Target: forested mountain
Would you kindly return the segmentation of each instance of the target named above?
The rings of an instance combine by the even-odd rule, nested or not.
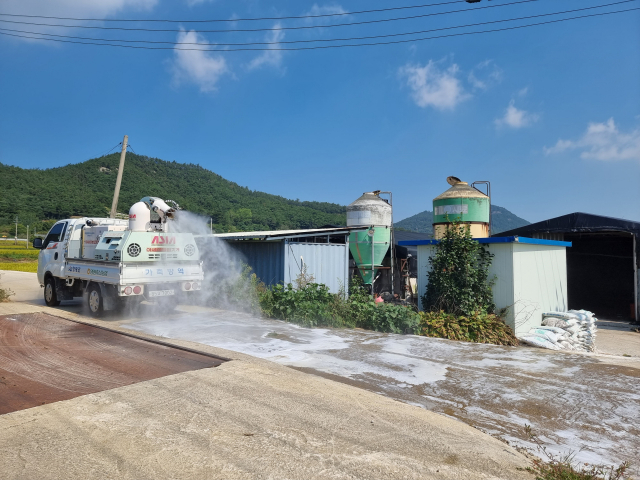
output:
[[[492,234],[498,233],[531,224],[531,223],[517,216],[508,210],[502,207],[495,205],[491,205],[492,221]],[[415,215],[395,223],[396,228],[414,232],[425,233],[431,235],[433,234],[433,212],[428,210]]]
[[[119,212],[127,213],[130,206],[145,196],[156,196],[177,201],[182,208],[212,218],[216,232],[236,231],[313,228],[329,224],[346,224],[346,207],[337,204],[291,200],[278,196],[250,190],[226,179],[198,165],[178,163],[127,153],[118,207]],[[0,164],[0,218],[6,232],[14,232],[9,226],[18,215],[20,224],[39,225],[39,232],[47,225],[41,220],[66,218],[73,216],[107,216],[111,205],[119,162],[119,152],[80,163],[49,169],[26,169]]]
[[[119,200],[119,212],[127,213],[130,206],[145,196],[156,196],[177,201],[182,208],[213,219],[214,228],[217,232],[313,228],[329,224],[346,225],[346,207],[337,204],[291,200],[282,197],[248,189],[228,180],[198,165],[177,163],[128,153],[126,161]],[[115,186],[120,153],[109,155],[79,163],[51,169],[24,169],[0,163],[0,233],[14,235],[13,223],[17,215],[21,226],[18,231],[19,236],[25,234],[27,224],[39,232],[46,231],[55,220],[72,216],[108,216]],[[504,208],[492,205],[493,232],[497,233],[529,224]],[[396,228],[423,233],[432,234],[432,211],[425,211],[396,223]]]

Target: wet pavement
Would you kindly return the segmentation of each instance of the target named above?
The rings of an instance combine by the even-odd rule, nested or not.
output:
[[[224,360],[138,339],[42,313],[30,313],[14,315],[0,315],[0,415],[20,410],[119,387],[168,375],[220,365]]]
[[[405,336],[356,330],[309,329],[279,321],[262,319],[244,314],[209,310],[198,313],[178,313],[169,319],[144,319],[121,326],[160,336],[189,340],[244,353],[351,384],[454,418],[517,445],[533,448],[522,428],[528,424],[556,454],[574,452],[578,461],[593,463],[636,462],[640,442],[640,365],[636,360],[607,362],[596,356],[553,352],[528,347],[503,347],[412,336]]]

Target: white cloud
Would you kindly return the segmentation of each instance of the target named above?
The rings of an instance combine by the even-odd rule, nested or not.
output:
[[[2,0],[2,12],[16,14],[84,18],[104,18],[111,17],[123,11],[149,11],[157,5],[158,0],[35,0]],[[70,31],[76,32],[78,29],[59,27],[33,26],[29,25],[29,30],[37,33],[64,34]],[[40,44],[63,45],[58,43],[45,41],[37,41]],[[32,42],[36,41],[17,37],[11,38]],[[72,22],[78,25],[83,25],[83,22]],[[19,27],[6,27],[20,29]]]
[[[202,92],[211,92],[216,90],[219,79],[224,75],[230,73],[225,58],[220,54],[215,54],[211,52],[192,50],[179,50],[177,46],[174,50],[174,57],[171,65],[174,83],[177,85],[184,83],[193,83],[197,85]],[[182,31],[177,35],[177,42],[190,43],[200,43],[207,44],[206,39],[193,30],[188,32]],[[193,48],[199,48],[203,49],[207,46],[193,46]],[[182,48],[190,48],[187,45]]]
[[[412,97],[416,104],[422,108],[431,107],[441,110],[452,110],[460,103],[470,97],[465,91],[458,77],[459,71],[458,65],[454,64],[443,70],[438,67],[438,63],[431,60],[424,66],[408,64],[398,70],[401,79],[406,80],[406,84],[412,91]]]
[[[347,15],[336,15],[337,14],[344,14],[349,13],[343,7],[337,4],[331,5],[324,5],[320,6],[315,3],[310,10],[303,14],[307,16],[330,15],[335,15],[335,16],[330,17],[310,18],[305,18],[305,23],[310,24],[319,25],[328,24],[337,20],[343,20],[349,16]]]
[[[531,125],[539,119],[539,115],[537,114],[530,113],[524,110],[521,110],[515,107],[515,101],[511,100],[502,118],[496,119],[495,123],[497,127],[502,127],[504,126],[515,129],[523,128]]]
[[[468,81],[475,90],[485,90],[501,82],[503,78],[503,72],[493,60],[485,60],[472,69],[468,75]]]
[[[555,146],[549,148],[545,147],[544,151],[546,155],[564,152],[568,150],[581,150],[580,157],[584,159],[592,159],[604,161],[627,160],[635,160],[640,161],[640,127],[627,133],[621,132],[615,124],[614,119],[610,118],[606,123],[589,123],[586,131],[580,139],[574,141],[559,139]]]
[[[275,29],[268,32],[265,36],[265,42],[269,42],[268,49],[264,51],[259,55],[251,60],[247,66],[248,70],[254,70],[265,66],[269,66],[279,68],[282,63],[283,52],[279,50],[280,46],[279,42],[283,40],[285,36],[284,30],[281,30],[281,26],[278,22],[274,27]]]

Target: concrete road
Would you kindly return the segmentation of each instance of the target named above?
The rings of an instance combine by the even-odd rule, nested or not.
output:
[[[577,459],[590,463],[614,463],[636,459],[640,435],[637,420],[640,415],[640,363],[637,358],[569,354],[529,348],[515,348],[480,345],[410,336],[400,336],[350,330],[304,329],[283,322],[259,319],[248,315],[191,307],[182,307],[171,315],[153,313],[147,318],[124,320],[115,317],[104,319],[105,323],[173,339],[183,339],[260,357],[371,391],[443,414],[520,445],[528,446],[521,427],[529,423],[556,452],[577,451]],[[79,304],[69,304],[63,308],[71,315],[82,312]],[[639,348],[634,349],[635,333],[619,332],[631,340],[631,353],[637,354]]]
[[[588,463],[613,463],[636,460],[640,442],[640,360],[620,357],[572,354],[525,347],[504,347],[421,337],[386,334],[359,330],[309,329],[279,321],[256,318],[250,315],[182,306],[183,314],[176,313],[169,318],[152,317],[135,321],[121,326],[163,337],[186,339],[259,357],[350,384],[451,417],[521,446],[534,447],[527,440],[523,427],[527,423],[548,442],[550,450],[563,454],[574,450],[578,460]]]
[[[532,479],[531,475],[521,469],[529,464],[524,456],[504,443],[460,422],[362,389],[298,371],[272,362],[231,351],[182,340],[171,340],[174,344],[196,349],[232,359],[219,367],[177,374],[11,413],[0,415],[0,477],[13,480],[54,479],[265,479],[281,480],[288,479]],[[0,304],[0,314],[42,312],[122,330],[115,318],[94,322],[73,311],[82,311],[77,302],[57,309],[43,307],[35,297],[31,304],[27,301]],[[8,275],[11,287],[27,296],[24,275]]]

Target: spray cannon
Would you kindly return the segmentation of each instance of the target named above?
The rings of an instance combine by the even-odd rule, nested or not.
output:
[[[173,220],[176,212],[180,209],[179,205],[174,200],[163,200],[157,197],[145,197],[132,206],[129,212],[129,230],[134,231],[167,231],[166,224],[168,219]],[[151,220],[151,212],[156,213],[159,217],[159,221],[155,221]]]
[[[167,219],[174,219],[174,214],[179,208],[176,202],[169,200],[166,201],[172,203],[176,206],[174,207],[168,205],[165,201],[160,198],[156,197],[145,197],[140,201],[147,204],[151,210],[158,214],[163,221],[163,223]]]

